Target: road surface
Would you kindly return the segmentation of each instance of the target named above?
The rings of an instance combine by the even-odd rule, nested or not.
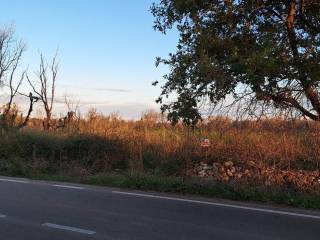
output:
[[[289,239],[320,239],[320,212],[306,211],[272,207],[201,198],[186,198],[170,195],[141,192],[74,184],[46,182],[12,178],[0,177],[0,240],[40,240],[107,239],[145,239],[149,240],[164,239],[193,239],[197,240],[204,239],[216,240],[241,239],[249,240],[254,239],[264,240]]]

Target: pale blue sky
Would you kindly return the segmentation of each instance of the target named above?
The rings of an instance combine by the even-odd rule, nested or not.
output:
[[[163,35],[153,30],[153,17],[149,10],[153,0],[54,0],[1,0],[1,9],[0,22],[1,26],[14,23],[17,36],[23,38],[27,43],[27,51],[24,57],[25,62],[29,64],[30,71],[35,70],[39,59],[39,51],[44,53],[48,58],[52,57],[57,47],[59,47],[60,68],[57,91],[59,96],[67,94],[79,99],[85,109],[92,105],[105,113],[118,111],[125,117],[136,117],[145,109],[155,106],[154,101],[159,94],[159,89],[150,85],[153,81],[161,78],[166,69],[157,69],[154,64],[156,56],[166,56],[170,52],[174,51],[177,40],[177,32],[172,32],[167,35]],[[121,89],[125,91],[107,91],[103,89]]]

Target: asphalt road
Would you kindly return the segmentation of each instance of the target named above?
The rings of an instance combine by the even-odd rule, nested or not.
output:
[[[35,181],[0,177],[0,240],[40,240],[107,239],[146,239],[150,240],[163,239],[207,239],[214,240],[243,239],[247,240],[256,239],[291,239],[315,239],[320,240],[320,213],[316,212],[296,210],[258,205],[251,205],[219,200],[213,200],[202,198],[185,198],[169,195],[130,191],[115,189],[72,184]]]

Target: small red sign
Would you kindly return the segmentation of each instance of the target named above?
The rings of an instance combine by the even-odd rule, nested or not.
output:
[[[209,147],[210,145],[210,140],[208,139],[203,139],[201,142],[201,146],[204,147]]]

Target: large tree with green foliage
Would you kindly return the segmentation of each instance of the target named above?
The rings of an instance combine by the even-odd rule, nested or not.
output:
[[[320,2],[316,0],[162,0],[152,5],[151,10],[155,18],[155,29],[165,33],[169,29],[176,27],[180,35],[177,51],[166,59],[158,59],[157,63],[163,63],[169,66],[170,72],[164,76],[165,82],[162,86],[162,93],[157,101],[162,104],[162,110],[168,112],[169,118],[175,122],[182,118],[186,123],[194,123],[201,118],[199,111],[199,105],[204,98],[214,105],[221,102],[228,96],[232,96],[233,101],[243,104],[243,100],[247,110],[257,111],[257,106],[271,108],[298,114],[316,121],[320,121],[320,99],[319,95],[320,71]],[[165,100],[173,94],[175,100],[171,102]]]

